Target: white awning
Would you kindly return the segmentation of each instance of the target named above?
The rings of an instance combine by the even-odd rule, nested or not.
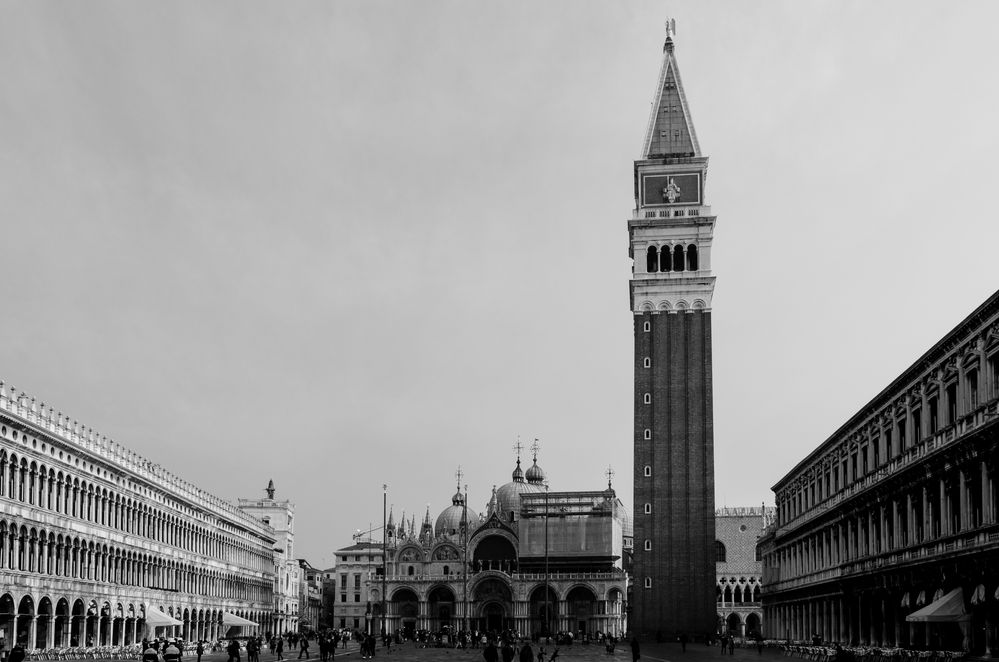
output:
[[[971,604],[976,605],[985,603],[986,597],[986,590],[983,584],[979,584],[975,589],[971,598]]]
[[[963,621],[968,619],[964,605],[963,590],[959,586],[925,607],[907,616],[905,621],[912,622],[956,622]]]
[[[234,626],[257,626],[257,623],[230,613],[223,611],[222,614],[222,621],[223,625]]]
[[[157,627],[183,625],[181,621],[177,620],[153,607],[146,608],[145,621],[149,626]]]

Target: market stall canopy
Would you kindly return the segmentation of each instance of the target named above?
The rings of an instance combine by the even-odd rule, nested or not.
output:
[[[146,610],[145,618],[146,624],[155,627],[182,625],[184,624],[182,622],[173,618],[167,614],[160,611],[154,608],[150,608]]]
[[[230,613],[223,611],[222,620],[223,625],[234,626],[257,626],[257,623]]]
[[[905,621],[912,622],[955,622],[968,620],[964,605],[963,590],[959,586],[930,604],[907,616]]]

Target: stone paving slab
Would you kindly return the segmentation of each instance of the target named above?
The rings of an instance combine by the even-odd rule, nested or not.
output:
[[[733,655],[722,655],[717,646],[709,647],[702,644],[688,644],[686,652],[682,651],[679,644],[659,644],[643,642],[641,646],[641,662],[776,662],[777,658],[786,658],[779,649],[764,649],[761,654],[755,649],[736,648]],[[412,642],[400,645],[393,645],[390,653],[379,645],[374,659],[383,662],[483,662],[482,649],[420,648]],[[609,662],[610,660],[631,661],[631,650],[626,642],[621,642],[613,655],[609,655],[602,644],[560,646],[556,662],[597,661]],[[361,660],[357,643],[351,643],[347,649],[338,648],[331,660]],[[227,662],[229,656],[224,652],[203,654],[201,662]],[[260,662],[278,662],[276,656],[265,648],[260,655]],[[284,661],[297,661],[299,650],[285,651]],[[319,656],[314,644],[310,649],[310,661],[319,662]],[[549,662],[554,646],[546,646],[545,662]],[[196,662],[196,656],[185,655],[181,662]],[[535,655],[539,646],[532,645]],[[246,662],[245,653],[241,658],[241,662]]]

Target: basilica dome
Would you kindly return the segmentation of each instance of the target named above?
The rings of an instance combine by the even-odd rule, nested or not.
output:
[[[463,518],[467,517],[469,535],[479,523],[479,516],[470,508],[466,510],[464,496],[459,489],[452,498],[452,505],[444,509],[437,518],[434,528],[435,536],[460,534]]]
[[[520,459],[518,458],[516,467],[512,474],[512,481],[496,489],[497,509],[503,519],[512,520],[511,513],[519,514],[520,506],[520,495],[526,493],[543,493],[546,488],[539,482],[527,482],[524,477],[524,473],[520,465]]]
[[[535,484],[539,484],[543,485],[546,479],[546,475],[542,468],[538,466],[536,457],[535,455],[533,464],[525,473],[525,477],[528,483]]]

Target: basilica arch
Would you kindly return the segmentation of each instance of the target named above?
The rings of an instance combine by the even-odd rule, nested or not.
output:
[[[392,594],[388,617],[394,621],[394,630],[402,630],[408,638],[412,638],[419,625],[418,620],[420,613],[420,601],[415,591],[410,588],[399,588]]]
[[[430,621],[430,630],[439,631],[445,626],[451,626],[456,624],[456,614],[455,610],[456,602],[455,596],[452,590],[448,587],[444,585],[438,585],[430,590],[427,597]]]
[[[570,631],[586,634],[596,630],[593,619],[596,614],[596,595],[590,587],[578,584],[567,593],[566,600],[568,627]]]
[[[547,593],[548,597],[547,604],[545,598],[545,585],[541,584],[531,591],[529,599],[529,606],[531,625],[531,633],[546,636],[557,630],[559,599],[554,587],[549,584]]]
[[[490,573],[475,584],[471,591],[474,602],[479,605],[476,614],[476,623],[471,627],[486,631],[499,631],[513,627],[513,617],[512,608],[513,604],[511,588],[507,580],[496,573]]]
[[[477,540],[472,553],[472,566],[475,571],[482,571],[495,570],[504,572],[508,574],[516,570],[518,557],[516,541],[512,536],[499,533],[492,533]]]

